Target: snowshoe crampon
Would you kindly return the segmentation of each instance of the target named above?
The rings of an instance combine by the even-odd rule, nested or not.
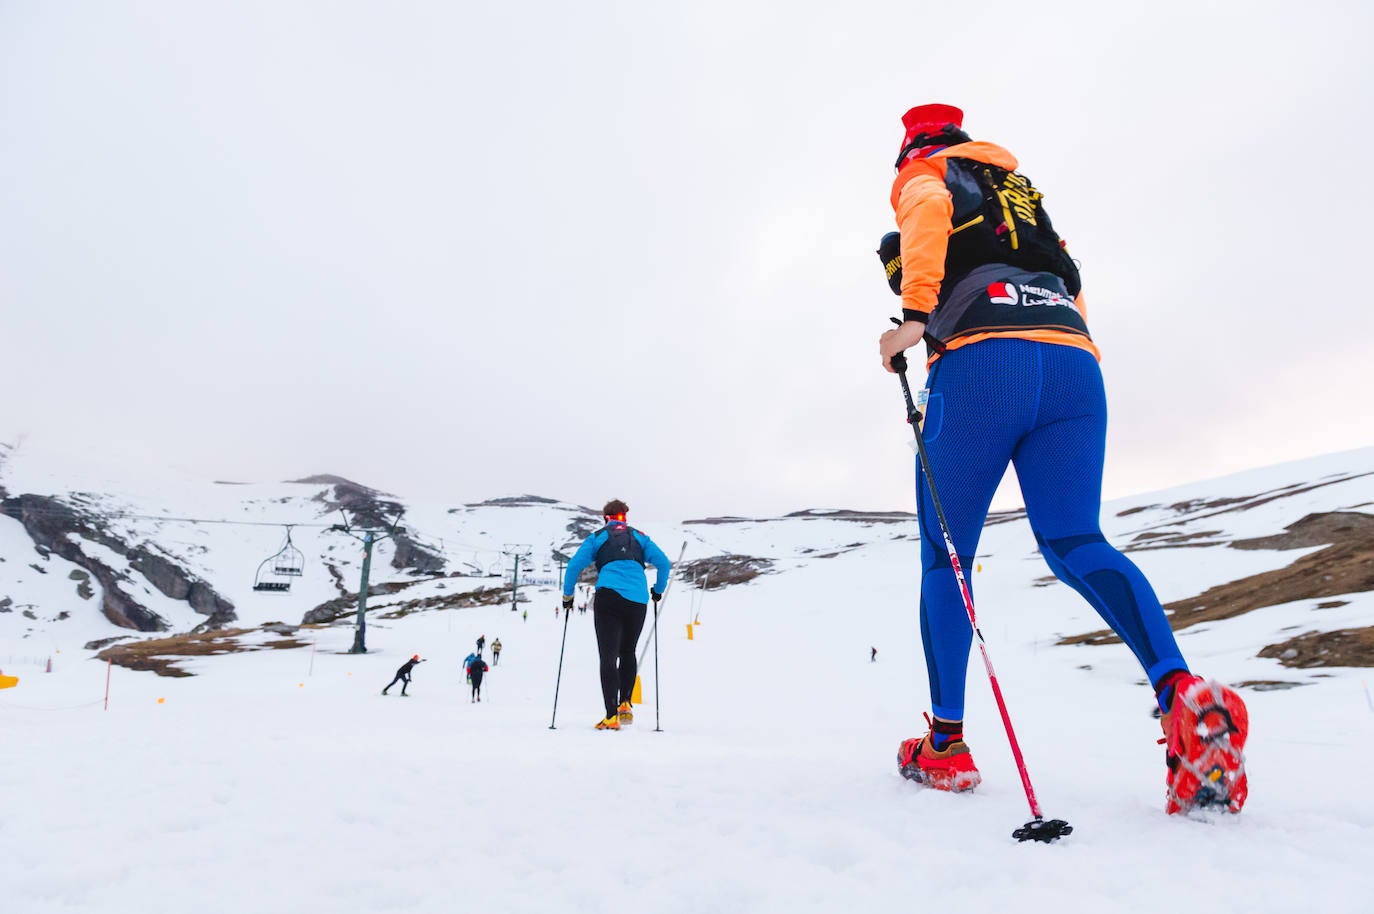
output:
[[[1244,702],[1235,691],[1219,683],[1196,678],[1180,686],[1165,721],[1165,737],[1168,764],[1166,813],[1173,815],[1201,808],[1239,814],[1249,794],[1243,751],[1248,734],[1248,712]]]
[[[905,778],[934,789],[950,792],[964,792],[974,790],[981,782],[981,777],[965,744],[961,741],[939,754],[921,750],[925,737],[905,740],[900,744],[897,758],[899,773]]]

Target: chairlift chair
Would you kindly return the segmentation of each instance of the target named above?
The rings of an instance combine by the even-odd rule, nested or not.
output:
[[[291,583],[289,578],[278,580],[273,580],[273,570],[267,566],[276,558],[271,555],[258,566],[253,587],[254,591],[263,592],[289,592]]]
[[[284,544],[279,550],[262,561],[255,574],[253,589],[258,592],[272,592],[281,593],[290,592],[291,578],[303,575],[304,555],[293,544],[291,538],[291,529],[288,525]]]
[[[286,538],[281,550],[272,557],[273,561],[272,569],[275,574],[293,577],[297,577],[303,575],[304,557],[302,552],[294,546],[291,537],[291,529],[288,525],[286,532]]]

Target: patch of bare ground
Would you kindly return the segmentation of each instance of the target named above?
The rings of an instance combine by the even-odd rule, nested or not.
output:
[[[273,649],[286,649],[306,646],[308,642],[302,641],[288,634],[275,640],[257,644],[245,644],[240,639],[243,635],[255,633],[262,630],[238,628],[185,634],[113,645],[99,652],[95,657],[131,670],[150,671],[162,676],[177,678],[189,677],[195,675],[177,666],[177,658],[219,655]],[[273,628],[272,632],[281,635],[283,628]]]
[[[412,600],[387,607],[385,612],[380,613],[380,619],[395,619],[402,618],[412,613],[420,611],[462,609],[483,606],[499,605],[508,599],[512,588],[508,585],[488,589],[484,588],[465,593],[432,596],[427,598]]]
[[[1026,517],[1026,513],[1024,509],[1015,509],[1004,511],[997,511],[989,513],[984,525],[986,527],[1011,522],[1018,521]]]
[[[1182,514],[1190,514],[1195,511],[1208,512],[1185,518],[1190,522],[1223,514],[1244,511],[1281,499],[1303,494],[1328,486],[1342,483],[1374,474],[1368,473],[1337,474],[1312,483],[1291,485],[1250,496],[1220,498],[1211,500],[1195,499],[1166,506],[1170,510]],[[1183,520],[1175,520],[1156,524],[1155,528],[1178,525]],[[1135,511],[1125,511],[1117,516],[1125,516]]]
[[[1239,688],[1248,688],[1258,691],[1277,691],[1300,687],[1308,683],[1277,680],[1247,680],[1234,685]]]
[[[771,559],[732,554],[709,557],[682,563],[679,567],[682,579],[699,582],[695,585],[704,590],[713,590],[736,584],[745,583],[772,570],[773,564]]]
[[[1280,643],[1267,646],[1259,652],[1259,656],[1278,660],[1283,666],[1303,669],[1334,666],[1349,667],[1374,667],[1374,626],[1326,632],[1311,631]]]
[[[1130,552],[1169,548],[1214,546],[1218,544],[1217,537],[1222,536],[1222,531],[1214,530],[1191,533],[1171,533],[1154,531],[1141,533],[1134,538],[1132,542],[1122,548],[1122,552]]]
[[[784,518],[824,519],[870,523],[893,523],[914,521],[916,517],[915,513],[896,511],[859,511],[847,509],[807,509],[786,514]]]
[[[1172,628],[1177,631],[1194,625],[1236,617],[1253,610],[1306,599],[1318,599],[1374,591],[1374,516],[1357,512],[1332,512],[1308,515],[1288,527],[1283,534],[1232,542],[1232,548],[1280,550],[1326,546],[1284,567],[1213,587],[1193,598],[1173,602],[1164,606]],[[1264,647],[1259,656],[1270,657],[1273,649],[1294,650],[1305,660],[1302,666],[1374,666],[1374,638],[1352,638],[1349,632],[1309,633],[1282,644]],[[1102,630],[1060,639],[1059,644],[1106,644],[1120,641],[1112,631]],[[1308,638],[1300,648],[1292,642]],[[1330,601],[1323,606],[1337,605],[1338,601]],[[1349,631],[1370,632],[1374,628]]]
[[[805,509],[774,518],[768,517],[717,516],[686,520],[681,523],[689,525],[715,525],[749,523],[775,523],[790,520],[833,520],[866,524],[884,524],[905,523],[915,521],[917,517],[914,513],[898,511],[860,511],[848,509]]]
[[[315,624],[332,622],[357,610],[358,594],[345,592],[341,596],[325,602],[306,612],[302,618],[302,624]],[[418,583],[411,581],[409,582],[389,582],[368,586],[368,598],[394,594]]]

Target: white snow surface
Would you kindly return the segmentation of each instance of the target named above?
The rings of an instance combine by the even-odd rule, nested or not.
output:
[[[1024,519],[987,527],[973,576],[980,621],[1044,814],[1071,822],[1074,834],[1052,845],[1016,843],[1009,834],[1031,815],[980,660],[971,660],[966,734],[985,780],[973,795],[938,794],[900,779],[894,763],[899,740],[922,733],[928,698],[917,623],[918,553],[914,522],[801,517],[709,525],[633,519],[674,558],[685,541],[688,561],[728,551],[774,559],[774,571],[747,584],[704,592],[675,581],[643,669],[644,698],[634,725],[616,734],[591,729],[601,714],[592,613],[559,617],[554,587],[522,587],[528,621],[505,605],[369,619],[367,655],[349,655],[349,623],[299,633],[311,646],[182,660],[193,678],[165,678],[98,663],[83,642],[122,633],[76,594],[68,562],[39,556],[18,522],[0,516],[0,589],[15,605],[0,617],[0,669],[21,681],[1,694],[0,910],[22,914],[210,912],[821,912],[894,910],[1156,912],[1368,912],[1374,893],[1374,790],[1365,768],[1374,752],[1374,709],[1363,669],[1294,670],[1255,655],[1260,648],[1301,632],[1370,626],[1374,594],[1350,594],[1338,608],[1303,600],[1180,632],[1180,644],[1195,671],[1231,683],[1272,679],[1296,685],[1283,691],[1242,690],[1251,710],[1250,801],[1241,816],[1165,816],[1163,751],[1142,671],[1123,645],[1056,647],[1059,637],[1104,627],[1069,587],[1049,583]],[[1166,601],[1290,563],[1311,550],[1236,551],[1225,541],[1275,534],[1311,511],[1374,511],[1374,449],[1241,474],[1105,505],[1104,532],[1120,546],[1142,531],[1218,532],[1209,545],[1131,552]],[[234,602],[244,625],[289,621],[338,593],[323,563],[329,562],[356,588],[357,543],[314,527],[296,530],[308,569],[289,595],[254,594],[253,568],[279,544],[279,529],[128,519],[128,526],[191,566]],[[406,518],[453,562],[495,563],[504,542],[533,544],[539,574],[549,544],[566,545],[573,505],[410,507]],[[324,486],[171,486],[166,494],[101,493],[106,509],[153,515],[332,524],[314,497]],[[471,703],[460,666],[479,634],[504,643],[478,703]],[[397,666],[416,651],[424,657],[407,697],[379,694]],[[487,585],[494,577],[426,580],[406,598]],[[202,618],[160,595],[149,603],[182,632]],[[2,480],[11,493],[60,491],[11,465]],[[1320,485],[1239,511],[1202,503]],[[372,580],[411,580],[379,552]]]

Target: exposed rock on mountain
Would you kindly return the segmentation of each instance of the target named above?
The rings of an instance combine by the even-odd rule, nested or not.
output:
[[[705,590],[714,590],[732,585],[745,583],[771,571],[774,563],[770,559],[736,554],[709,557],[682,563],[677,572],[679,577]]]
[[[403,514],[403,506],[398,502],[386,498],[381,492],[343,478],[329,475],[310,476],[295,482],[332,485],[333,498],[322,494],[318,499],[331,509],[344,511],[352,526],[376,529],[390,527]],[[391,564],[398,569],[410,569],[419,574],[442,574],[445,567],[444,558],[417,542],[403,526],[398,525],[393,537],[394,549]]]
[[[87,555],[72,537],[79,537],[127,553],[127,546],[102,532],[94,520],[79,513],[56,499],[34,495],[20,495],[0,502],[0,512],[21,522],[41,555],[55,554],[77,565],[95,577],[102,590],[101,611],[115,625],[147,632],[167,630],[168,626],[164,619],[140,603],[122,588],[123,581],[112,569],[102,562]]]
[[[235,620],[234,605],[218,594],[211,585],[192,574],[152,545],[132,546],[111,531],[97,514],[75,508],[53,497],[25,494],[0,500],[0,512],[20,522],[31,537],[40,555],[54,554],[78,566],[101,584],[101,611],[113,624],[146,632],[167,630],[169,626],[162,617],[145,606],[129,592],[126,576],[83,550],[80,539],[103,546],[123,557],[160,592],[172,599],[186,601],[198,613],[209,616],[217,626]],[[78,595],[86,598],[90,588],[88,580],[80,580]]]

